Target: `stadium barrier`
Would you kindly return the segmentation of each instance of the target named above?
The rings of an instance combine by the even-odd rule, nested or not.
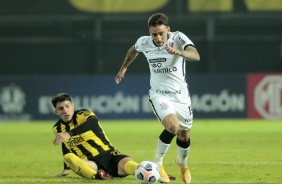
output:
[[[2,76],[0,80],[0,121],[25,120],[45,120],[58,118],[54,115],[54,109],[50,101],[51,97],[55,94],[63,92],[69,93],[72,97],[77,109],[84,108],[88,108],[92,110],[97,114],[99,118],[108,119],[148,119],[155,118],[148,101],[149,79],[149,75],[127,75],[119,85],[115,84],[114,76],[107,76]],[[193,106],[194,118],[245,118],[282,119],[282,73],[277,74],[253,74],[243,75],[239,74],[229,75],[192,75],[187,78],[188,84]]]

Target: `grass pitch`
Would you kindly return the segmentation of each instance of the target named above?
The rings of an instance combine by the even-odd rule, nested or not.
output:
[[[258,183],[282,183],[282,121],[252,120],[200,120],[196,119],[193,123],[193,127],[191,133],[191,151],[189,157],[189,165],[192,175],[192,183],[202,184],[211,183],[253,184]],[[51,129],[55,121],[43,121],[41,122],[8,122],[0,123],[0,141],[1,145],[0,154],[0,183],[18,183],[22,184],[29,183],[34,183],[45,184],[50,183],[55,184],[65,183],[69,184],[76,183],[105,183],[109,184],[124,183],[137,183],[133,175],[121,179],[119,178],[106,181],[97,180],[93,181],[82,178],[73,173],[61,178],[54,178],[53,176],[62,170],[61,147],[52,145],[53,135]],[[162,126],[155,120],[108,121],[100,120],[109,138],[115,147],[124,153],[129,155],[139,162],[153,159],[155,148],[159,134],[162,130]],[[164,160],[164,165],[167,172],[176,176],[176,180],[170,183],[182,183],[178,169],[174,163],[175,156],[177,155],[177,149],[174,139],[170,148]]]

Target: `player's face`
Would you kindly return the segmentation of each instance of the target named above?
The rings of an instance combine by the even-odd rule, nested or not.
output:
[[[61,102],[58,102],[56,105],[55,113],[60,116],[60,118],[65,122],[67,122],[71,121],[74,113],[74,104],[68,100],[65,101]]]
[[[164,45],[164,44],[167,40],[168,33],[170,32],[170,27],[165,25],[160,25],[156,26],[153,26],[149,27],[149,32],[155,43],[158,47],[160,47]]]

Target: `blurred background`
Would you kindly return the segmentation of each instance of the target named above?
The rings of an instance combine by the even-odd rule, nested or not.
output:
[[[76,97],[78,106],[87,106],[97,111],[105,118],[150,118],[154,116],[147,105],[141,104],[148,91],[149,75],[148,65],[144,56],[140,54],[134,63],[132,63],[127,73],[127,77],[122,84],[118,86],[114,84],[114,78],[122,63],[128,48],[132,46],[140,36],[148,35],[147,20],[151,14],[159,12],[165,13],[169,18],[170,31],[180,31],[186,34],[195,44],[201,56],[201,61],[197,63],[187,63],[187,76],[196,117],[203,118],[253,118],[282,119],[282,93],[282,1],[278,0],[140,0],[63,0],[59,1],[47,0],[0,0],[0,119],[4,120],[25,119],[39,119],[54,118],[49,97],[58,92],[68,92]],[[114,99],[118,99],[115,104],[110,104]],[[100,101],[100,106],[95,105]]]

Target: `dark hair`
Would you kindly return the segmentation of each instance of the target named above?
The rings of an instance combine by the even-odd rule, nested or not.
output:
[[[157,14],[153,14],[148,20],[148,27],[154,26],[153,27],[160,25],[166,25],[167,27],[168,23],[168,18],[165,14],[159,13],[155,13]]]
[[[60,93],[55,95],[54,95],[51,100],[53,106],[56,108],[56,104],[59,102],[67,101],[67,100],[71,102],[72,102],[70,95],[66,93]]]

